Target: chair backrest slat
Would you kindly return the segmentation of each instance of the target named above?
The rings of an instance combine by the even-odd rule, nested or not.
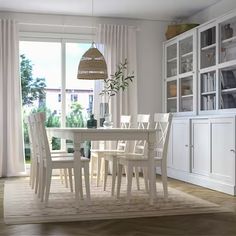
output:
[[[41,157],[40,157],[43,162],[44,160],[44,164],[47,165],[51,165],[52,162],[51,157],[50,147],[49,144],[46,130],[45,125],[45,120],[46,116],[45,113],[41,112],[37,113],[35,113],[35,118],[37,126],[37,136],[39,140],[38,140],[40,147],[40,153]]]
[[[120,119],[120,127],[123,128],[130,128],[131,124],[131,116],[127,115],[122,115]],[[128,149],[128,141],[124,140],[119,140],[117,143],[117,150],[126,152]]]
[[[137,124],[139,129],[148,129],[150,126],[150,114],[138,114],[137,119]],[[134,147],[133,152],[138,154],[142,154],[145,155],[147,151],[147,149],[146,140],[136,140],[134,144]]]
[[[157,130],[157,148],[158,156],[164,158],[162,159],[166,159],[167,155],[168,144],[169,140],[170,131],[172,120],[172,114],[170,113],[158,113],[154,114],[155,129]]]

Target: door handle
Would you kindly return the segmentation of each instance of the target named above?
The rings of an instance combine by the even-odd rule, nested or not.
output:
[[[234,149],[230,149],[231,152],[235,153],[235,150]]]

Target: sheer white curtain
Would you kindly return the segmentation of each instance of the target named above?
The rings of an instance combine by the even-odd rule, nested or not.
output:
[[[23,146],[23,142],[21,108],[21,91],[19,71],[19,55],[18,50],[19,44],[17,24],[14,20],[8,19],[0,19],[0,177],[7,176],[16,176],[25,171]]]
[[[137,89],[136,60],[136,28],[123,25],[114,25],[100,24],[98,29],[97,42],[98,44],[102,45],[105,59],[107,63],[108,71],[108,75],[114,74],[117,69],[117,65],[121,62],[124,62],[127,57],[128,63],[128,73],[134,72],[135,78],[133,82],[129,86],[127,90],[123,92],[122,91],[111,99],[110,110],[111,115],[112,113],[112,121],[114,122],[114,126],[117,126],[120,122],[120,115],[132,115],[134,120],[137,114]],[[95,113],[99,114],[98,111],[99,106],[98,101],[101,101],[101,98],[99,99],[98,95],[102,88],[101,83],[97,82],[95,84]]]

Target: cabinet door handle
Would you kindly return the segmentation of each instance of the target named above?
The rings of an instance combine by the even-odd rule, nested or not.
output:
[[[190,146],[186,144],[185,147],[186,147]]]
[[[233,149],[229,150],[234,153],[235,153],[235,150]]]

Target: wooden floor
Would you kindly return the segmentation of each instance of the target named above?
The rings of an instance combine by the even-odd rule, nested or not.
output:
[[[216,235],[221,236],[225,235],[236,236],[236,197],[231,196],[178,181],[171,179],[169,181],[169,185],[183,191],[204,199],[214,202],[223,206],[230,206],[234,211],[234,213],[198,214],[200,215],[171,216],[147,218],[120,220],[106,220],[82,222],[60,223],[37,224],[19,225],[5,225],[3,221],[3,187],[4,179],[0,179],[0,235],[8,236],[29,236],[44,235],[65,236],[76,235],[83,236],[87,235],[106,236],[113,236],[117,235],[124,236],[134,236],[179,235]]]

